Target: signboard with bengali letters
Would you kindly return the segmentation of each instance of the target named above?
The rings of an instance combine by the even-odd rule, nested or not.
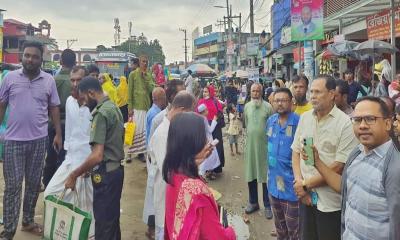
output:
[[[368,39],[372,39],[381,40],[390,39],[390,26],[391,20],[390,9],[386,9],[376,14],[368,16],[366,19]],[[395,29],[396,37],[400,37],[400,5],[395,11]]]

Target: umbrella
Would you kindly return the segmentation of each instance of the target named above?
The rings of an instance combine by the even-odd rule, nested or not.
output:
[[[336,42],[328,45],[327,49],[332,53],[335,55],[340,56],[351,56],[352,58],[353,49],[359,44],[358,42],[350,41],[343,41],[341,42]]]
[[[215,71],[212,68],[205,64],[197,63],[198,64],[193,64],[189,66],[186,70],[186,72],[189,70],[191,70],[194,75],[199,76],[212,76],[216,75]]]
[[[381,54],[386,53],[390,54],[399,51],[397,48],[386,42],[378,40],[369,40],[358,44],[353,50],[361,54],[374,54],[376,53]]]

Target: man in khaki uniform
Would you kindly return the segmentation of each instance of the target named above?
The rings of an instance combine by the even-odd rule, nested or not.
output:
[[[97,79],[90,77],[85,77],[79,85],[79,95],[85,99],[86,104],[92,112],[93,118],[90,139],[90,143],[92,147],[92,152],[83,164],[72,172],[66,181],[65,187],[74,189],[77,177],[84,175],[93,169],[92,175],[93,191],[93,207],[95,222],[95,240],[114,240],[121,239],[120,226],[120,201],[123,184],[124,172],[121,161],[124,157],[123,141],[124,133],[123,118],[119,108],[104,95],[101,86]]]

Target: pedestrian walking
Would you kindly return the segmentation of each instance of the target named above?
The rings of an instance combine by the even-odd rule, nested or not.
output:
[[[154,80],[151,73],[148,69],[148,58],[145,56],[141,56],[139,59],[139,67],[134,71],[130,73],[128,81],[128,104],[129,116],[134,118],[136,125],[135,131],[134,142],[132,146],[128,149],[128,154],[133,155],[138,154],[139,158],[144,162],[144,154],[146,151],[146,144],[145,121],[147,111],[151,108],[151,94],[153,89],[155,85]]]
[[[202,162],[199,166],[199,175],[201,176],[205,176],[207,179],[214,180],[216,179],[215,173],[212,172],[213,169],[217,168],[220,164],[219,156],[217,150],[214,148],[210,156],[206,158],[204,162]],[[210,124],[207,119],[208,114],[208,110],[204,103],[202,104],[197,107],[197,112],[201,114],[204,118],[204,123],[208,142],[212,142],[214,140],[212,134],[215,129],[217,125],[217,117],[216,115]]]
[[[117,92],[118,100],[117,105],[119,108],[123,116],[124,122],[128,122],[129,115],[128,112],[128,86],[127,79],[125,76],[121,76],[120,79],[119,85],[117,87]]]
[[[270,197],[271,205],[274,217],[276,231],[278,240],[283,240],[287,239],[294,240],[299,240],[300,233],[299,232],[299,203],[293,187],[294,176],[292,168],[292,151],[290,147],[293,142],[295,133],[299,122],[299,116],[292,111],[292,92],[287,88],[280,88],[275,91],[274,98],[274,108],[276,113],[269,118],[267,123],[268,149],[268,189]]]
[[[83,98],[84,102],[91,112],[93,117],[90,135],[90,144],[93,150],[90,154],[80,166],[74,169],[65,182],[65,188],[70,189],[76,189],[77,178],[86,174],[92,171],[93,197],[93,209],[95,221],[95,240],[121,240],[120,221],[120,202],[124,177],[124,170],[120,162],[124,159],[123,137],[124,135],[124,126],[122,114],[117,106],[106,96],[105,96],[98,80],[91,77],[85,77],[80,83],[78,88],[79,92],[79,96]]]
[[[234,104],[232,103],[230,104],[229,104],[227,108],[229,119],[230,119],[227,133],[228,135],[231,152],[232,157],[233,156],[235,155],[234,148],[235,146],[236,153],[237,155],[241,155],[240,154],[238,147],[238,140],[240,133],[242,124],[239,118],[237,111]]]
[[[237,238],[232,227],[224,228],[220,222],[220,218],[217,205],[211,192],[205,183],[200,178],[198,174],[198,166],[211,153],[213,146],[207,142],[207,138],[204,128],[204,121],[201,117],[194,113],[179,113],[171,122],[167,139],[168,143],[163,170],[163,179],[167,183],[165,209],[165,240],[180,239],[193,239],[197,240],[204,239],[233,240]],[[182,152],[182,146],[186,149]]]
[[[70,80],[70,74],[72,69],[76,63],[76,55],[74,51],[70,49],[65,49],[62,53],[60,63],[62,67],[59,73],[55,76],[55,80],[58,94],[60,99],[60,119],[62,134],[62,142],[64,142],[65,136],[65,129],[66,107],[66,103],[67,99],[71,94],[71,90],[72,88]],[[58,168],[62,163],[64,161],[66,152],[63,148],[58,152],[54,150],[53,146],[49,145],[47,151],[43,173],[43,177],[42,181],[45,189],[51,179]],[[52,142],[56,134],[54,126],[50,118],[49,125],[49,141]]]
[[[223,173],[221,172],[225,164],[225,159],[223,141],[222,128],[225,127],[225,122],[223,112],[223,106],[215,96],[215,90],[213,86],[208,86],[203,89],[203,96],[198,102],[198,106],[204,103],[208,110],[207,120],[208,120],[210,124],[216,115],[218,123],[213,132],[213,138],[219,141],[216,147],[220,161],[221,165],[212,171],[217,174]]]
[[[114,84],[109,74],[108,73],[104,73],[99,75],[99,81],[101,85],[104,92],[114,104],[118,104],[119,100],[118,94],[117,93],[117,89]]]
[[[56,152],[60,152],[62,148],[62,133],[60,123],[60,113],[59,108],[60,102],[55,81],[51,75],[40,70],[43,60],[43,44],[36,42],[26,41],[23,46],[22,62],[23,68],[15,71],[9,72],[4,78],[0,88],[0,122],[2,122],[7,106],[9,110],[9,116],[5,138],[5,153],[3,169],[5,188],[3,200],[4,229],[0,236],[3,240],[12,239],[15,234],[17,228],[20,210],[21,200],[22,183],[25,179],[25,187],[23,207],[22,230],[41,236],[43,232],[43,227],[34,222],[35,208],[39,193],[43,166],[48,144],[48,118],[50,114],[56,133],[52,145]]]
[[[83,99],[79,98],[78,89],[79,82],[86,76],[87,72],[86,68],[83,66],[76,66],[71,69],[70,79],[72,87],[72,91],[66,102],[65,131],[65,135],[64,148],[67,153],[65,159],[48,184],[44,192],[44,197],[51,195],[61,195],[65,188],[65,181],[71,172],[82,164],[89,155],[91,151],[89,142],[92,117],[88,107],[83,104]],[[86,212],[93,214],[93,189],[91,179],[86,177],[78,177],[75,189],[79,197],[77,200],[73,192],[68,192],[64,194],[63,201],[73,204]],[[94,238],[94,225],[95,221],[93,219],[89,233],[89,238]]]
[[[155,239],[160,240],[164,239],[165,204],[165,195],[166,183],[163,178],[163,166],[166,155],[166,151],[168,143],[167,140],[169,132],[170,121],[179,113],[193,111],[193,107],[195,103],[195,98],[190,93],[183,91],[176,95],[173,101],[171,110],[168,112],[167,116],[165,116],[163,121],[160,125],[155,131],[150,141],[150,153],[152,164],[155,169],[154,192],[154,202],[153,202],[155,210],[155,223],[156,227],[155,234]]]
[[[245,161],[245,168],[246,180],[248,184],[249,194],[249,202],[245,210],[246,215],[259,210],[258,197],[258,183],[262,183],[263,195],[263,200],[265,211],[265,217],[268,219],[272,219],[272,213],[268,195],[268,191],[266,183],[267,177],[266,171],[267,167],[266,161],[267,157],[267,144],[265,127],[268,119],[272,114],[273,110],[271,105],[263,100],[262,99],[262,85],[257,83],[256,83],[251,86],[251,101],[245,105],[244,114],[244,123],[246,130],[246,140],[244,157]]]
[[[350,153],[358,143],[352,130],[352,125],[349,116],[337,108],[334,103],[336,84],[335,79],[328,75],[318,75],[311,84],[311,101],[313,109],[301,115],[300,119],[292,146],[293,153],[292,158],[292,165],[295,178],[294,185],[295,192],[298,198],[301,202],[300,207],[300,216],[302,239],[329,240],[335,240],[340,239],[341,196],[331,188],[325,185],[325,179],[319,175],[315,168],[299,160],[302,158],[300,154],[305,140],[310,144],[311,140],[320,155],[321,160],[336,172],[340,173],[342,171]]]
[[[193,90],[194,78],[192,76],[192,72],[193,71],[189,70],[187,71],[188,75],[185,80],[185,85],[186,89],[189,93],[194,94]]]

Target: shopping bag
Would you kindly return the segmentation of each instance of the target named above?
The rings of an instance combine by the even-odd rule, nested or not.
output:
[[[129,146],[133,144],[134,137],[136,125],[134,121],[128,121],[125,125],[125,132],[124,141],[125,145],[129,145]]]
[[[61,197],[50,195],[45,198],[44,228],[44,239],[49,240],[60,240],[58,239],[67,240],[87,240],[89,235],[89,231],[92,218],[91,214],[85,212],[78,208],[73,204],[67,203],[62,201],[63,196],[65,193],[65,189]]]

